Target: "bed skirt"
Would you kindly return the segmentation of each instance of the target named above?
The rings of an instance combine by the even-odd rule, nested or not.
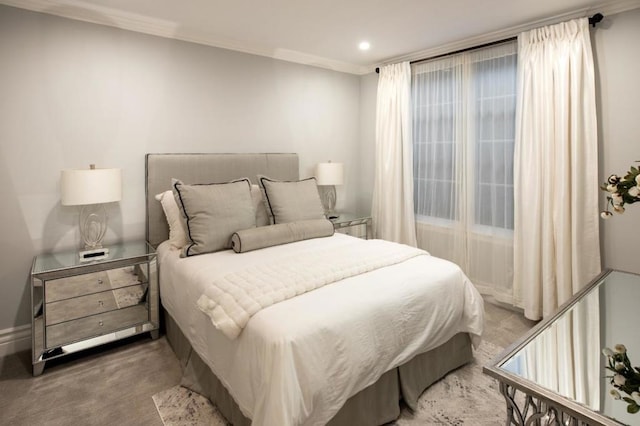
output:
[[[469,362],[473,359],[470,337],[465,333],[459,333],[444,344],[428,352],[418,355],[406,363],[382,375],[378,381],[351,397],[327,425],[334,426],[347,426],[356,424],[369,425],[381,425],[397,419],[400,413],[400,400],[404,400],[411,409],[416,409],[418,399],[424,390],[451,371]],[[183,374],[181,385],[208,398],[229,422],[235,426],[250,426],[251,420],[244,416],[230,394],[218,379],[192,348],[190,344],[171,316],[163,309],[164,322],[167,338],[182,366]]]

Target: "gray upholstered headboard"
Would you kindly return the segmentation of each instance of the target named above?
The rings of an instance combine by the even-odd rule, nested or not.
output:
[[[171,178],[179,179],[187,183],[205,183],[222,182],[244,177],[248,177],[252,183],[257,184],[256,175],[261,174],[281,180],[297,180],[299,176],[299,162],[297,154],[287,153],[266,153],[262,154],[147,154],[145,161],[146,176],[145,181],[146,209],[146,240],[155,247],[160,243],[168,238],[168,226],[160,203],[155,199],[155,195],[171,189]]]

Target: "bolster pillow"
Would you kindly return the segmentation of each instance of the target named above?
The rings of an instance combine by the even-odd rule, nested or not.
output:
[[[268,247],[278,245],[309,239],[330,236],[334,233],[333,223],[325,219],[313,219],[279,224],[247,229],[235,232],[232,236],[231,241],[232,248],[236,253],[240,253]]]

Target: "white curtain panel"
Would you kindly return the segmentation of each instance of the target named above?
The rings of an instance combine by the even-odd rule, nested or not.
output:
[[[374,189],[372,204],[372,214],[375,237],[387,240],[416,246],[415,220],[413,206],[413,184],[410,94],[411,86],[411,70],[408,62],[383,66],[380,71],[377,94],[376,123],[376,145]]]
[[[413,117],[415,206],[418,246],[439,257],[459,264],[481,293],[489,295],[502,302],[512,304],[513,260],[513,150],[515,133],[516,81],[516,43],[512,42],[412,65],[412,101]]]
[[[535,320],[548,316],[552,313],[600,272],[597,155],[597,132],[593,59],[587,17],[522,33],[518,38],[518,100],[514,164],[515,204],[514,255],[514,288],[516,304],[524,308],[526,317]]]

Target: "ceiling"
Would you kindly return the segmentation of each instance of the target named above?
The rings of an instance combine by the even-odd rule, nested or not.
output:
[[[607,0],[596,2],[588,0],[287,0],[35,0],[0,0],[8,5],[131,30],[194,42],[363,75],[383,63],[417,58],[442,53],[515,35],[522,30],[579,16],[588,16],[596,12],[609,14],[640,7],[640,0]],[[358,44],[366,39],[372,47],[367,51],[358,50]]]

